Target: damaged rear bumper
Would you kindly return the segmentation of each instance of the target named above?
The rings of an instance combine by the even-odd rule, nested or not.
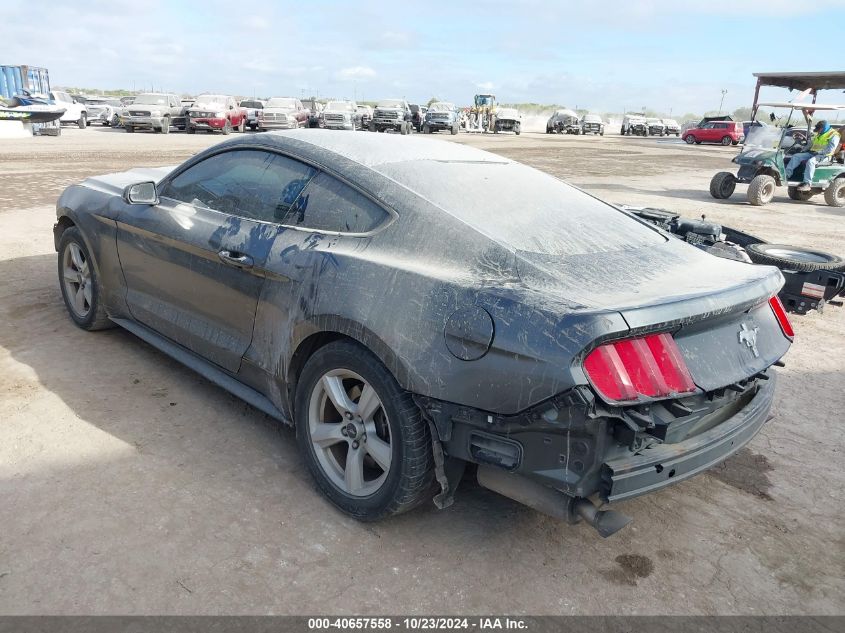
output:
[[[417,401],[432,422],[448,457],[504,470],[575,498],[598,497],[608,503],[652,492],[693,476],[724,460],[750,441],[769,417],[776,381],[775,373],[767,370],[748,382],[741,394],[726,388],[710,394],[701,394],[677,402],[653,403],[650,414],[619,409],[605,410],[587,388],[578,388],[515,416],[501,416],[424,398]]]
[[[747,444],[757,433],[769,417],[776,380],[774,374],[764,383],[749,403],[735,415],[709,430],[678,443],[653,445],[637,454],[605,462],[603,475],[610,488],[605,498],[611,502],[646,494],[694,476],[721,462]]]

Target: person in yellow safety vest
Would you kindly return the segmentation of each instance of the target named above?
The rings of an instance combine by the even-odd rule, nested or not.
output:
[[[789,182],[793,173],[801,163],[806,163],[802,182],[798,187],[798,191],[810,191],[812,179],[816,168],[819,163],[832,157],[840,142],[840,137],[837,131],[831,127],[827,121],[822,120],[817,123],[814,129],[814,134],[809,151],[798,153],[792,156],[786,168],[786,177]]]

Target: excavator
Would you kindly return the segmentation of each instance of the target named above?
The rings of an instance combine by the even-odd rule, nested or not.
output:
[[[474,95],[474,102],[468,114],[466,132],[493,132],[495,128],[495,121],[498,108],[495,95],[489,94]]]

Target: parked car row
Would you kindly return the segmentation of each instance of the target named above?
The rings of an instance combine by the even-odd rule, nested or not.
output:
[[[574,111],[568,109],[556,110],[548,120],[546,126],[546,133],[571,134],[579,135],[582,134],[595,134],[604,136],[605,124],[601,117],[595,114],[587,114],[581,117]]]
[[[646,117],[644,113],[628,113],[624,116],[620,132],[621,135],[662,136],[667,136],[673,134],[678,138],[681,133],[681,128],[677,121],[673,119],[652,117]]]

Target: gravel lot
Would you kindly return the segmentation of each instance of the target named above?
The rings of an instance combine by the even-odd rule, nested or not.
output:
[[[64,130],[61,137],[0,141],[0,608],[3,614],[439,613],[588,614],[843,614],[845,602],[845,479],[842,422],[845,405],[845,309],[834,307],[793,320],[798,336],[781,373],[774,420],[744,449],[718,469],[659,493],[619,504],[635,521],[616,536],[603,541],[589,527],[563,525],[464,480],[454,506],[442,512],[430,506],[379,524],[363,525],[342,516],[316,492],[297,455],[293,433],[121,330],[87,333],[75,328],[65,314],[57,284],[51,229],[56,198],[64,187],[89,175],[135,167],[173,164],[222,139],[218,136],[174,134],[166,136],[93,128]],[[779,190],[778,202],[763,209],[747,206],[742,185],[731,201],[711,200],[706,187],[714,171],[728,169],[736,148],[688,146],[677,140],[524,135],[442,138],[480,146],[551,172],[611,201],[664,207],[730,224],[768,238],[845,254],[845,210],[792,202]]]

